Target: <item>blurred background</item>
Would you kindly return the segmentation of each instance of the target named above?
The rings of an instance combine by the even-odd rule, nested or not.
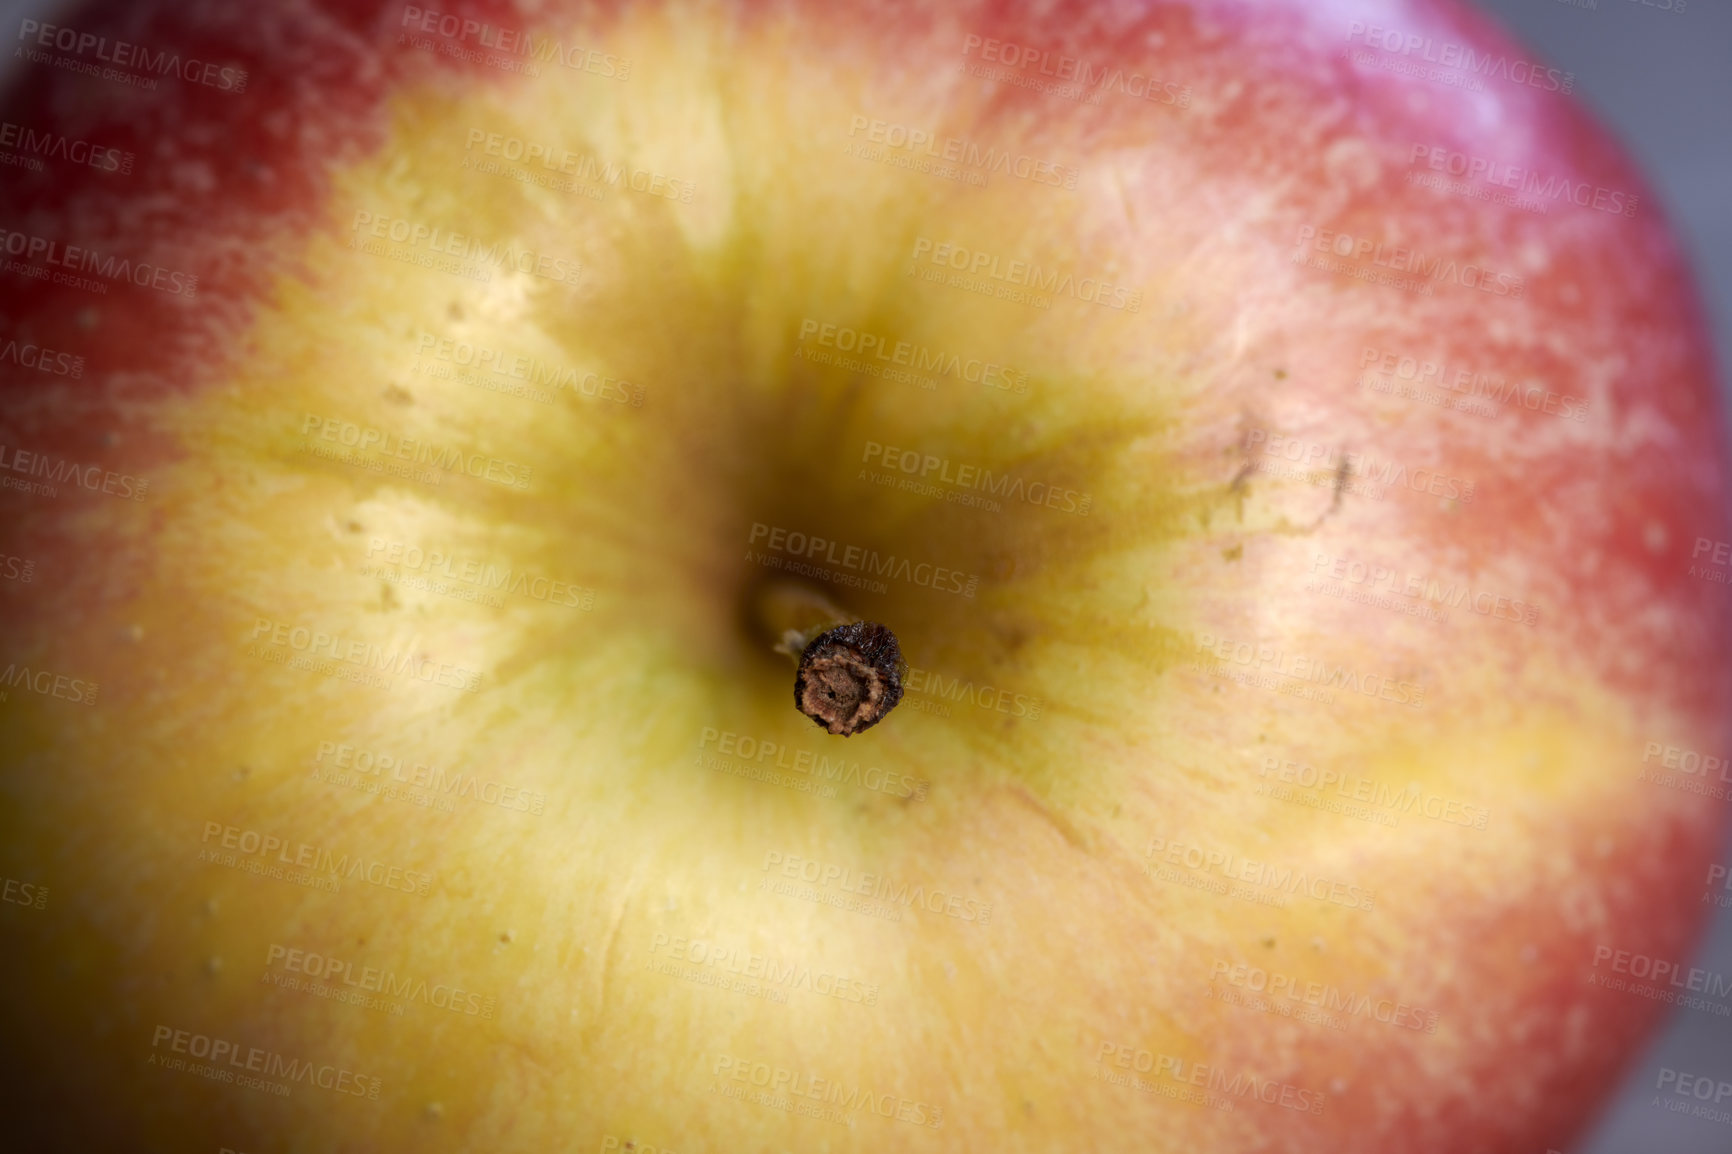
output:
[[[1723,392],[1732,408],[1727,366],[1732,347],[1732,0],[1471,0],[1500,19],[1555,67],[1574,73],[1577,96],[1591,106],[1641,164],[1691,256],[1707,314],[1714,327]],[[1622,1092],[1608,1103],[1598,1125],[1570,1154],[1725,1154],[1732,1149],[1732,1128],[1667,1113],[1653,1105],[1657,1073],[1663,1067],[1732,1079],[1732,1020],[1687,1010],[1675,1012],[1642,1055],[1634,1055]],[[1721,974],[1732,973],[1732,910],[1721,910],[1709,928],[1691,964]],[[75,0],[0,0],[0,26],[12,26],[21,16],[42,19],[76,6]],[[10,75],[11,62],[0,63],[0,82]],[[1732,861],[1731,838],[1719,860]]]

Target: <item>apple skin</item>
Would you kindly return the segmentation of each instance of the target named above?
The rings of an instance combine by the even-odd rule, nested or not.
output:
[[[0,867],[51,892],[45,910],[7,907],[4,957],[8,1116],[37,1148],[424,1150],[768,1149],[1527,1151],[1563,1146],[1585,1124],[1662,1007],[1592,983],[1597,949],[1683,960],[1701,923],[1700,882],[1724,823],[1720,801],[1639,780],[1648,746],[1728,750],[1727,590],[1689,575],[1695,541],[1728,541],[1722,421],[1700,310],[1653,197],[1601,130],[1559,92],[1497,80],[1476,93],[1344,59],[1354,21],[1521,58],[1483,18],[1452,4],[968,5],[551,5],[534,26],[623,62],[532,79],[400,43],[404,8],[116,4],[75,18],[78,29],[239,63],[246,92],[171,82],[146,92],[33,65],[6,119],[136,153],[127,177],[56,163],[0,186],[4,226],[197,274],[193,297],[115,284],[105,296],[5,273],[5,334],[85,357],[77,380],[5,364],[4,445],[151,481],[140,501],[97,492],[5,493],[4,553],[34,561],[34,581],[3,583],[5,660],[98,683],[94,706],[14,688],[5,704]],[[972,599],[900,581],[855,605],[892,624],[915,664],[1015,689],[1045,709],[900,713],[840,749],[927,784],[919,797],[854,787],[829,800],[705,770],[727,733],[837,755],[788,705],[787,673],[739,623],[755,580],[753,525],[785,527],[978,575]],[[996,517],[859,483],[868,442],[1020,471],[1094,496],[1088,518],[1020,506]],[[998,358],[1028,374],[1029,392],[865,382],[805,358],[807,318]],[[462,167],[469,127],[615,154],[693,185],[689,204],[613,188],[597,202]],[[1534,627],[1461,612],[1445,628],[1308,591],[1323,557],[1455,575],[1543,610]],[[1075,168],[1076,188],[949,181],[844,154],[856,115],[961,136]],[[577,283],[510,274],[472,283],[355,250],[358,210],[502,239],[583,264]],[[1493,421],[1360,388],[1366,348],[1543,382],[1587,402],[1582,422],[1507,406]],[[416,372],[419,334],[523,350],[647,385],[642,408],[568,390],[547,406]],[[906,276],[920,238],[1096,274],[1141,292],[1136,312],[1062,297],[1037,310]],[[1639,197],[1635,217],[1559,205],[1542,215],[1417,187],[1403,175],[1415,145],[1436,145]],[[911,910],[897,924],[761,892],[776,853],[888,876],[992,907],[990,920]],[[1149,877],[1173,845],[1209,848],[1374,888],[1374,911],[1309,900],[1276,909]],[[1493,266],[1522,281],[1519,298],[1443,283],[1425,297],[1296,263],[1323,229]],[[1098,106],[963,73],[970,35],[1172,79],[1185,105],[1109,91]],[[340,745],[475,773],[544,801],[538,813],[467,800],[448,812],[310,777]],[[467,448],[532,472],[524,486],[454,475],[421,485],[312,457],[329,420]],[[305,1084],[285,1096],[147,1066],[177,1029],[379,1080],[379,1098]],[[373,573],[396,540],[593,588],[590,611],[523,596],[488,606]],[[682,936],[850,978],[874,1003],[794,990],[785,1006],[652,971]],[[1328,706],[1197,672],[1245,643],[1424,686],[1422,708],[1343,692]],[[481,672],[481,693],[401,675],[384,691],[275,664],[277,624],[413,650],[437,669]],[[462,1009],[409,1002],[401,1017],[267,983],[286,974],[280,946],[463,990]],[[1341,1030],[1226,1004],[1239,965],[1403,1005],[1436,1032],[1355,1017]],[[1475,481],[1471,501],[1396,486],[1380,498],[1271,473],[1271,437]],[[1453,817],[1384,826],[1269,797],[1289,762],[1454,803]],[[727,1097],[750,1064],[882,1091],[914,1123],[857,1113],[850,1128]],[[366,861],[334,894],[198,860],[249,832],[279,838],[272,862]],[[1174,1098],[1199,1070],[1265,1079],[1291,1100],[1215,1109]],[[1100,1078],[1138,1072],[1143,1052],[1169,1061],[1144,1093]],[[530,18],[454,3],[439,11],[517,29]]]

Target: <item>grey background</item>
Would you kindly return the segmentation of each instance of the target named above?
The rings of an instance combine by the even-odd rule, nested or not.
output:
[[[1592,107],[1642,165],[1692,258],[1707,312],[1714,326],[1723,395],[1729,396],[1727,359],[1732,350],[1732,0],[1689,0],[1683,12],[1661,10],[1632,0],[1593,0],[1593,11],[1556,0],[1476,0],[1552,63],[1575,74],[1577,94]],[[1732,1126],[1670,1114],[1651,1105],[1657,1072],[1661,1065],[1732,1081],[1732,1019],[1677,1010],[1644,1053],[1634,1055],[1622,1094],[1609,1106],[1586,1142],[1573,1148],[1576,1154],[1721,1154],[1732,1151]],[[1721,910],[1692,964],[1721,973],[1732,973],[1732,911]],[[1732,863],[1731,840],[1718,860]]]
[[[1726,366],[1732,347],[1732,0],[1687,0],[1684,11],[1669,11],[1630,0],[1473,0],[1498,17],[1553,65],[1575,73],[1578,96],[1590,104],[1642,165],[1689,252],[1715,334],[1723,393],[1732,399]],[[1572,1154],[1725,1154],[1732,1149],[1732,1127],[1670,1114],[1651,1106],[1656,1071],[1662,1065],[1732,1081],[1732,1020],[1678,1010],[1642,1054],[1633,1055],[1623,1092],[1609,1105],[1587,1141],[1570,1149]],[[1732,973],[1732,911],[1720,911],[1692,964],[1721,973]],[[0,27],[14,27],[21,16],[43,18],[70,6],[67,0],[0,0]],[[1719,860],[1732,863],[1731,838]],[[0,79],[12,70],[0,64]]]
[[[1473,0],[1479,7],[1492,13],[1555,66],[1575,73],[1577,95],[1592,107],[1642,165],[1695,262],[1697,279],[1716,332],[1723,388],[1727,383],[1727,355],[1732,352],[1732,0],[1690,0],[1682,13],[1644,6],[1637,0],[1576,0],[1597,5],[1597,10],[1580,9],[1558,0]],[[1731,1131],[1727,1142],[1717,1149],[1732,1149]]]

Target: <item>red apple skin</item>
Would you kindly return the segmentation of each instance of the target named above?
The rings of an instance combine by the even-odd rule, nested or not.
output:
[[[967,33],[1133,69],[1155,58],[1195,94],[1185,111],[1127,99],[1101,111],[1009,87],[974,112],[983,133],[1033,120],[1074,152],[1116,157],[1123,209],[1078,246],[1122,252],[1134,283],[1199,282],[1181,320],[1203,388],[1184,395],[1187,478],[1198,492],[1242,493],[1239,521],[1197,537],[1196,565],[1232,546],[1272,589],[1290,589],[1298,557],[1277,551],[1292,526],[1315,522],[1318,551],[1348,553],[1369,538],[1418,543],[1474,573],[1518,557],[1522,588],[1545,608],[1547,654],[1630,703],[1650,739],[1716,752],[1732,748],[1727,589],[1687,575],[1696,540],[1729,541],[1721,410],[1700,307],[1654,196],[1605,134],[1560,93],[1504,82],[1475,93],[1354,66],[1341,58],[1355,19],[1524,58],[1489,22],[1456,3],[1314,7],[1308,4],[889,4],[854,13],[812,3],[723,6],[742,46],[793,33],[809,50],[789,70],[814,84],[833,66],[865,69],[873,108],[916,104],[897,84],[954,70]],[[180,83],[141,93],[37,66],[15,82],[6,119],[134,151],[137,170],[126,179],[61,164],[5,176],[0,225],[197,271],[194,299],[120,287],[98,297],[7,273],[0,280],[4,334],[84,356],[76,381],[4,365],[0,440],[144,476],[171,470],[188,452],[156,417],[164,398],[219,388],[248,356],[247,333],[308,234],[323,228],[332,172],[384,145],[386,95],[411,84],[502,85],[509,79],[397,47],[397,6],[112,3],[67,22],[127,41],[183,45],[248,69],[245,98]],[[1497,815],[1512,828],[1446,856],[1441,840],[1416,838],[1415,884],[1380,943],[1451,1030],[1435,1038],[1307,1034],[1293,1081],[1345,1087],[1318,1120],[1276,1117],[1263,1135],[1222,1122],[1212,1149],[1525,1152],[1563,1146],[1586,1124],[1663,1008],[1583,982],[1600,944],[1661,958],[1686,959],[1702,922],[1697,888],[1723,829],[1723,804],[1637,784],[1634,764],[1622,789],[1594,780],[1592,808],[1533,807]],[[14,1068],[4,1080],[8,1125],[40,1149],[203,1148],[318,1124],[238,1098],[141,1076],[139,1031],[189,1003],[168,924],[195,892],[140,850],[147,810],[115,783],[169,772],[125,759],[127,727],[174,698],[155,669],[115,635],[140,589],[174,588],[176,559],[154,548],[180,512],[151,502],[85,519],[58,503],[2,492],[4,552],[36,559],[41,583],[0,591],[7,659],[101,671],[102,708],[89,717],[13,710],[5,719],[7,805],[0,861],[10,876],[54,877],[55,905],[35,922],[8,925],[1,1000]],[[1092,950],[1093,929],[1116,918],[1139,851],[1076,863],[1068,902],[1017,926],[1023,976],[997,971],[1005,1000],[1034,999],[1071,976],[1092,1014],[1078,1032],[1173,1014],[1227,1065],[1254,1063],[1273,1042],[1241,1018],[1197,1002],[1125,1006],[1146,965]],[[1332,508],[1317,489],[1237,484],[1250,427],[1432,463],[1479,482],[1470,514],[1395,502]],[[1491,424],[1371,403],[1353,379],[1366,346],[1412,350],[1522,378],[1578,383],[1591,417],[1578,425],[1525,413]],[[1423,301],[1314,270],[1277,279],[1305,226],[1383,237],[1396,229],[1522,274],[1520,302],[1453,287]],[[1524,162],[1539,171],[1640,197],[1634,218],[1586,209],[1533,215],[1408,184],[1396,156],[1418,143]],[[1041,880],[1023,848],[1054,828],[1015,788],[974,796],[958,844],[995,857],[1005,879]],[[1168,1149],[1155,1105],[1131,1098],[1112,1129],[1084,1102],[1042,1104],[1097,1149]],[[998,1067],[984,1045],[950,1083],[955,1148],[987,1148],[960,1103],[1032,1074]],[[1246,610],[1243,591],[1223,577],[1198,599],[1199,631],[1304,641]],[[400,1111],[324,1140],[352,1149],[461,1147],[463,1135],[422,1130]],[[1458,726],[1507,720],[1468,683],[1484,666],[1439,659],[1425,674],[1472,705],[1448,714]],[[1307,607],[1306,630],[1368,636],[1385,625],[1346,604]],[[1201,720],[1194,741],[1254,750],[1256,718]],[[442,11],[515,26],[507,6],[448,3]],[[1525,635],[1474,659],[1525,667]],[[1530,680],[1506,711],[1518,716],[1548,695]],[[56,761],[63,748],[109,750],[108,763]],[[1160,165],[1177,155],[1191,167],[1178,183]],[[32,769],[51,763],[64,778],[48,785]],[[187,605],[189,634],[212,618]],[[1240,291],[1207,292],[1212,275]]]

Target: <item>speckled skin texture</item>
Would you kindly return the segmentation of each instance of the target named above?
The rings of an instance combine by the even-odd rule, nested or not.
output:
[[[0,868],[51,887],[52,904],[6,926],[7,1120],[41,1149],[600,1150],[608,1136],[662,1149],[1537,1153],[1579,1131],[1662,1006],[1600,982],[1616,954],[1687,958],[1724,809],[1649,750],[1728,750],[1727,589],[1691,572],[1697,540],[1728,541],[1722,417],[1688,273],[1640,178],[1580,109],[1482,19],[1453,4],[613,4],[439,9],[575,49],[531,77],[471,39],[406,28],[407,8],[277,3],[107,5],[77,28],[245,67],[244,93],[176,79],[148,91],[32,64],[5,118],[133,153],[130,174],[52,163],[0,183],[0,227],[198,277],[196,293],[0,275],[5,336],[83,356],[79,377],[0,363],[0,443],[62,476],[58,494],[1,491],[0,547],[38,575],[0,588],[1,661],[100,685],[93,706],[13,686],[1,714]],[[788,707],[787,664],[741,623],[759,581],[815,564],[849,611],[893,627],[911,666],[907,700],[888,721],[843,743]],[[287,1096],[151,1066],[180,1030],[350,1073],[379,1097],[296,1082]],[[1427,185],[1432,152],[1487,157],[1590,192],[1544,211]],[[289,949],[401,977],[397,1014],[283,985]],[[1012,476],[996,512],[949,498],[967,467]],[[135,501],[68,477],[65,463],[150,483]],[[910,451],[942,500],[898,489]],[[1434,366],[1423,394],[1402,392],[1404,364]],[[1497,378],[1490,408],[1446,404]],[[462,346],[524,373],[465,366]],[[785,998],[717,985],[721,972]]]

